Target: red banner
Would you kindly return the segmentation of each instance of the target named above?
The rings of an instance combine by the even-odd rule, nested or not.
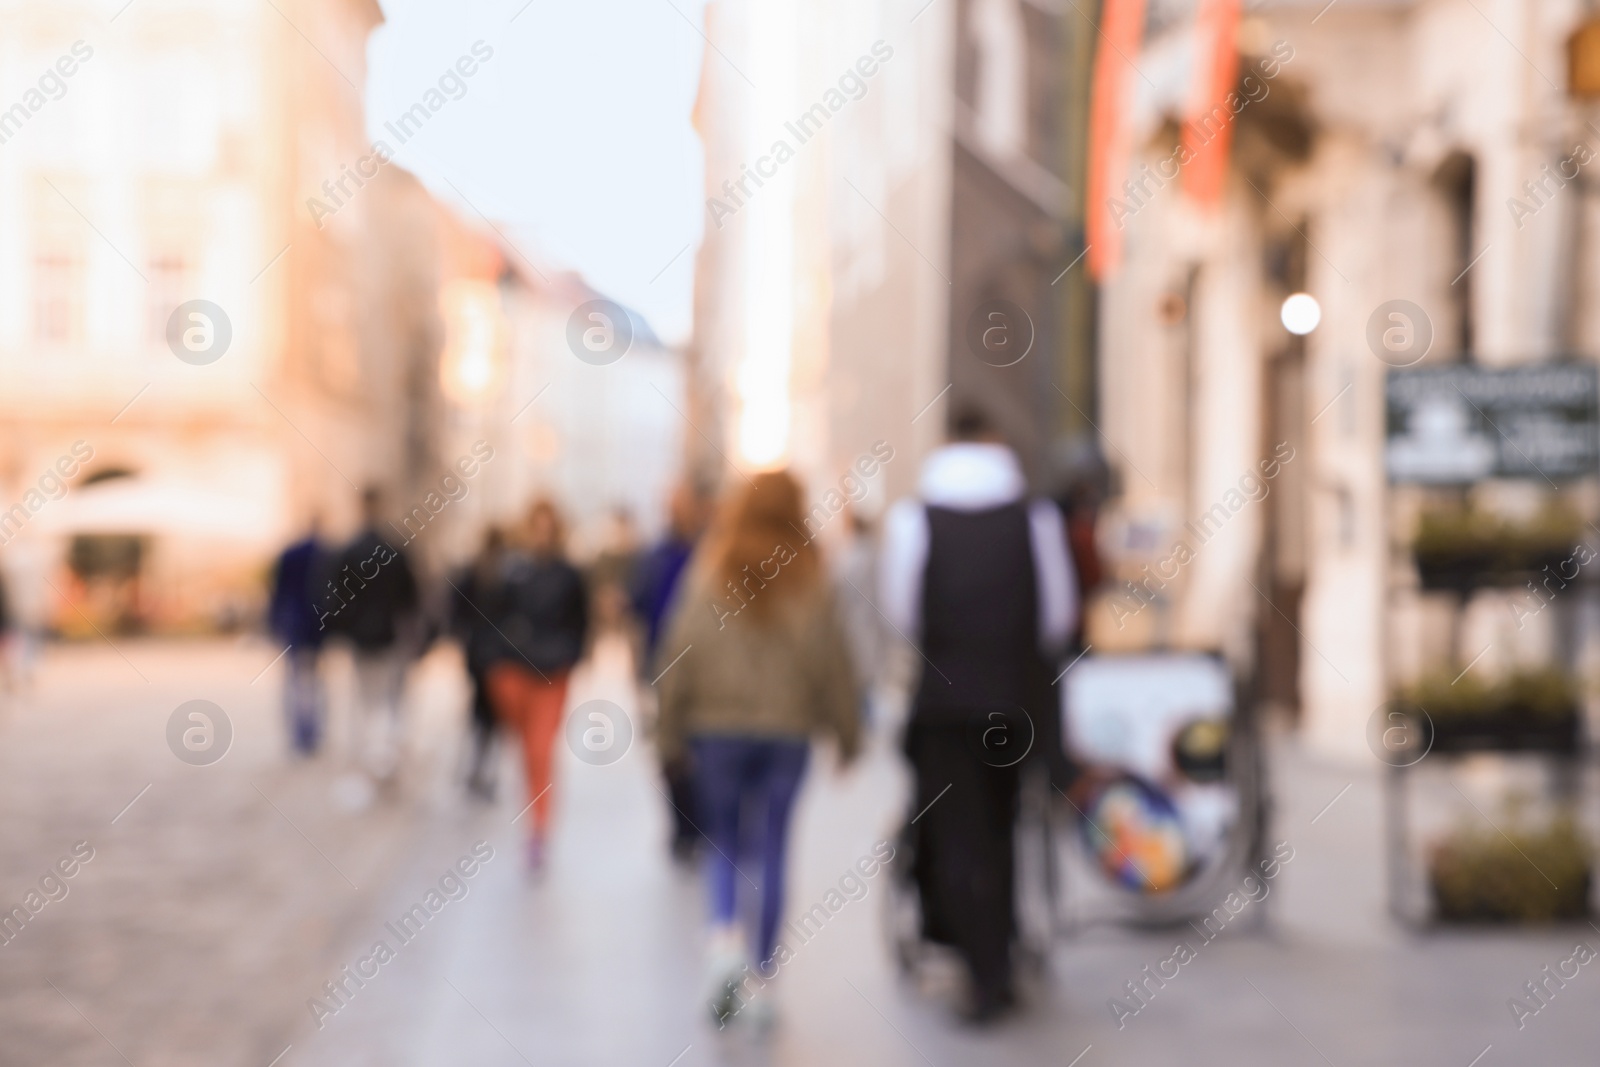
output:
[[[1110,202],[1127,176],[1132,149],[1131,117],[1134,83],[1139,74],[1134,64],[1142,43],[1146,6],[1145,0],[1104,0],[1090,105],[1089,145],[1086,180],[1086,220],[1087,266],[1094,277],[1103,278],[1115,271],[1122,257],[1122,233],[1111,215]]]
[[[1227,100],[1236,88],[1238,58],[1235,40],[1241,13],[1241,0],[1199,0],[1195,28],[1194,76],[1183,129],[1184,188],[1192,200],[1203,208],[1216,209],[1222,198],[1236,113]]]

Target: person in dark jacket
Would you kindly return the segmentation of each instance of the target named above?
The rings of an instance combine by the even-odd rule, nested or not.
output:
[[[705,494],[688,485],[680,485],[674,491],[669,502],[668,527],[661,539],[639,556],[630,583],[630,596],[634,612],[644,625],[644,653],[642,660],[646,670],[654,670],[656,654],[687,563],[705,526],[708,508]]]
[[[380,490],[369,487],[362,496],[363,524],[361,531],[338,555],[328,584],[332,593],[330,624],[353,644],[357,703],[358,750],[368,772],[380,781],[390,780],[398,768],[401,749],[401,699],[410,651],[406,641],[414,636],[420,599],[417,581],[409,560],[380,527],[383,503]]]
[[[0,568],[0,690],[10,690],[18,683],[13,674],[13,663],[20,659],[14,653],[12,642],[14,627],[3,568]]]
[[[468,791],[483,800],[492,800],[496,791],[490,756],[494,749],[496,717],[489,697],[487,675],[501,638],[491,620],[501,609],[506,549],[504,531],[492,526],[486,533],[478,556],[452,580],[453,594],[451,628],[462,644],[472,695],[470,719],[473,737],[473,750],[467,783]]]
[[[490,699],[499,720],[521,739],[529,800],[533,810],[527,863],[535,873],[542,869],[553,807],[552,749],[561,724],[571,668],[583,657],[588,631],[588,594],[581,574],[565,557],[561,516],[552,502],[541,499],[532,504],[524,533],[526,551],[510,555],[505,564],[501,601],[492,617],[500,638],[489,658],[487,682]]]
[[[879,584],[885,615],[920,647],[921,668],[904,745],[914,770],[913,874],[921,901],[924,937],[954,946],[964,959],[972,982],[968,1018],[985,1023],[1006,1010],[1013,1000],[1010,945],[1015,933],[1013,833],[1018,801],[1018,766],[1036,741],[1035,724],[1053,714],[1050,685],[1054,660],[1072,631],[1078,603],[1061,512],[1050,500],[1029,500],[1020,463],[981,413],[967,410],[953,421],[953,442],[931,453],[921,471],[917,499],[897,502],[887,518]]]
[[[645,680],[657,679],[668,664],[658,662],[658,650],[671,608],[675,604],[689,560],[706,523],[708,505],[704,494],[687,484],[676,487],[669,503],[669,526],[663,538],[641,555],[635,567],[630,592],[634,612],[642,623],[644,648],[640,660]],[[671,808],[672,836],[670,846],[673,856],[681,862],[691,861],[702,838],[695,812],[696,791],[687,758],[665,762],[662,769]]]
[[[306,535],[286,548],[275,563],[268,621],[272,632],[286,647],[285,711],[293,750],[303,755],[315,754],[323,734],[324,702],[319,667],[321,646],[328,633],[315,604],[317,588],[326,578],[329,554],[320,539],[320,519],[313,517]]]

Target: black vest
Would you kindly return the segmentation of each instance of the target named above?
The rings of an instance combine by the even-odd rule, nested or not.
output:
[[[913,714],[927,718],[967,717],[972,712],[1035,707],[1040,691],[1040,681],[1047,671],[1039,652],[1038,599],[1027,502],[1019,502],[973,513],[928,506],[929,547],[922,589],[921,648],[924,659]]]

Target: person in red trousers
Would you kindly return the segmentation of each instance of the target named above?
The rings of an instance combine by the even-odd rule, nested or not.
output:
[[[511,735],[520,738],[529,799],[533,808],[527,862],[536,873],[543,867],[553,804],[553,745],[560,730],[571,668],[583,655],[588,629],[588,596],[581,573],[564,557],[563,522],[553,502],[542,499],[533,504],[523,531],[523,549],[506,555],[502,580],[491,616],[501,640],[485,675],[489,698],[498,718]]]

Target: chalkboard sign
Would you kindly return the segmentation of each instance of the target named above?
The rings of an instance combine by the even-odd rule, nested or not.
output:
[[[1600,474],[1600,377],[1594,364],[1542,364],[1499,369],[1463,365],[1390,370],[1386,385],[1386,467],[1390,482],[1444,485],[1468,484],[1486,478],[1572,479]]]

